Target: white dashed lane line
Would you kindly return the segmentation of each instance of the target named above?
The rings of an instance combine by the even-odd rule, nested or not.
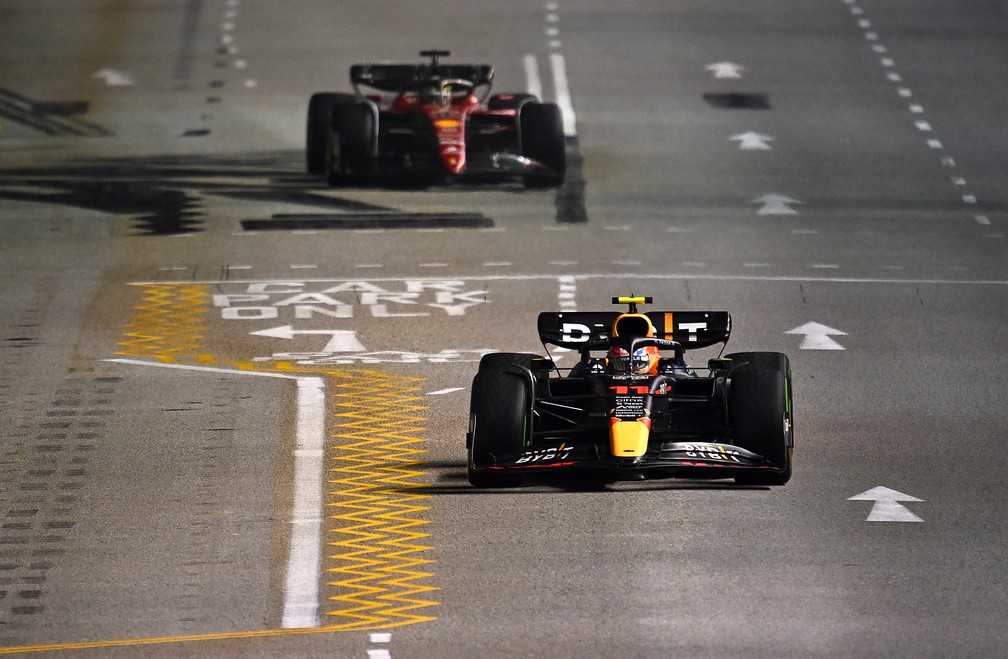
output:
[[[866,18],[864,9],[858,5],[858,0],[842,0],[848,6],[851,14],[858,17],[857,24],[862,31],[865,40],[871,43],[873,52],[885,56],[879,58],[879,64],[885,71],[886,78],[895,83],[903,83],[903,78],[896,69],[896,60],[890,55],[887,47],[881,43],[879,33],[874,29],[870,20]],[[913,124],[919,132],[931,134],[935,131],[932,124],[923,118],[925,111],[924,106],[918,102],[908,104],[908,110],[914,117]],[[975,195],[967,192],[959,196],[964,206],[976,206],[979,202]],[[944,150],[944,144],[937,137],[928,137],[925,143],[931,150]],[[900,86],[897,90],[898,95],[906,100],[914,97],[913,89],[906,86]],[[967,187],[966,178],[959,176],[948,177],[954,187]],[[973,218],[977,224],[985,226],[990,225],[989,217],[982,214],[975,214]],[[941,161],[944,167],[951,168],[956,167],[954,158],[944,156]],[[995,234],[987,236],[993,238],[1001,238],[1004,234]]]

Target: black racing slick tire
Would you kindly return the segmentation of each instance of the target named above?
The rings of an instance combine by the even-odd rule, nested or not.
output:
[[[776,352],[741,352],[725,355],[725,358],[732,360],[731,369],[742,368],[742,367],[760,369],[778,370],[787,373],[789,372],[789,362],[788,358],[785,354]]]
[[[353,178],[371,170],[374,161],[373,146],[377,129],[374,112],[369,104],[356,102],[354,103],[338,103],[333,106],[327,149],[327,172],[330,185],[340,185],[350,182]]]
[[[542,164],[548,169],[549,173],[526,174],[523,181],[528,188],[556,187],[562,184],[566,171],[566,145],[562,117],[559,107],[552,103],[527,102],[520,107],[518,121],[520,137],[521,154],[525,157]]]
[[[324,174],[327,158],[327,147],[333,108],[337,103],[356,102],[356,97],[350,94],[327,92],[320,92],[311,96],[308,107],[306,127],[306,159],[307,171],[312,174]]]
[[[792,474],[793,429],[793,414],[790,369],[786,356],[778,353],[746,353],[752,358],[750,365],[733,370],[730,376],[729,413],[734,444],[763,456],[770,464],[769,468],[743,472],[734,478],[737,483],[751,485],[783,485],[789,481]]]
[[[506,110],[516,110],[526,103],[531,102],[537,102],[538,98],[534,95],[526,93],[503,93],[494,95],[489,98],[487,106],[489,110],[493,111]]]
[[[525,443],[530,392],[527,382],[517,375],[495,370],[478,372],[473,381],[470,411],[470,422],[467,473],[470,482],[474,487],[485,488],[514,486],[520,484],[520,477],[515,474],[492,469],[498,456],[517,453]]]
[[[523,368],[530,369],[534,359],[540,359],[538,355],[527,353],[488,353],[482,356],[478,367],[479,372],[490,371],[499,371],[506,370],[511,366],[518,366]]]

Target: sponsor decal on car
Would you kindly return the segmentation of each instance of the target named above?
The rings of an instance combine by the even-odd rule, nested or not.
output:
[[[736,463],[741,463],[739,451],[721,444],[713,443],[696,443],[694,444],[678,444],[674,446],[673,450],[677,452],[683,452],[687,457],[710,461]]]
[[[645,407],[645,396],[636,394],[615,395],[615,407],[612,416],[617,419],[626,419],[635,420],[646,416],[648,413]]]
[[[526,464],[534,464],[553,463],[565,460],[570,455],[575,447],[567,445],[565,442],[556,447],[551,447],[526,451],[515,461],[515,465]]]

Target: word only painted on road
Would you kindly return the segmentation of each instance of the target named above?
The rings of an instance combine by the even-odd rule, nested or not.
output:
[[[364,313],[376,318],[421,317],[434,315],[463,316],[470,307],[486,302],[486,290],[467,290],[466,282],[459,280],[406,279],[393,282],[357,281],[328,282],[306,281],[302,282],[270,281],[220,285],[219,292],[212,296],[214,308],[220,308],[221,318],[227,320],[265,320],[283,317],[302,320],[316,318],[353,318],[358,313]],[[229,286],[235,287],[234,291],[225,290]]]

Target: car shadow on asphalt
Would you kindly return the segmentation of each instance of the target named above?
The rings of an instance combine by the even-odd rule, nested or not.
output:
[[[723,490],[770,491],[770,486],[739,485],[728,479],[706,480],[666,478],[659,479],[625,480],[614,482],[603,482],[598,480],[572,477],[559,478],[555,476],[534,476],[526,478],[520,486],[493,488],[476,488],[468,482],[465,461],[430,461],[415,464],[432,476],[432,484],[422,486],[423,493],[432,496],[475,495],[518,495],[540,493],[573,494],[626,492],[633,491],[676,491]]]

